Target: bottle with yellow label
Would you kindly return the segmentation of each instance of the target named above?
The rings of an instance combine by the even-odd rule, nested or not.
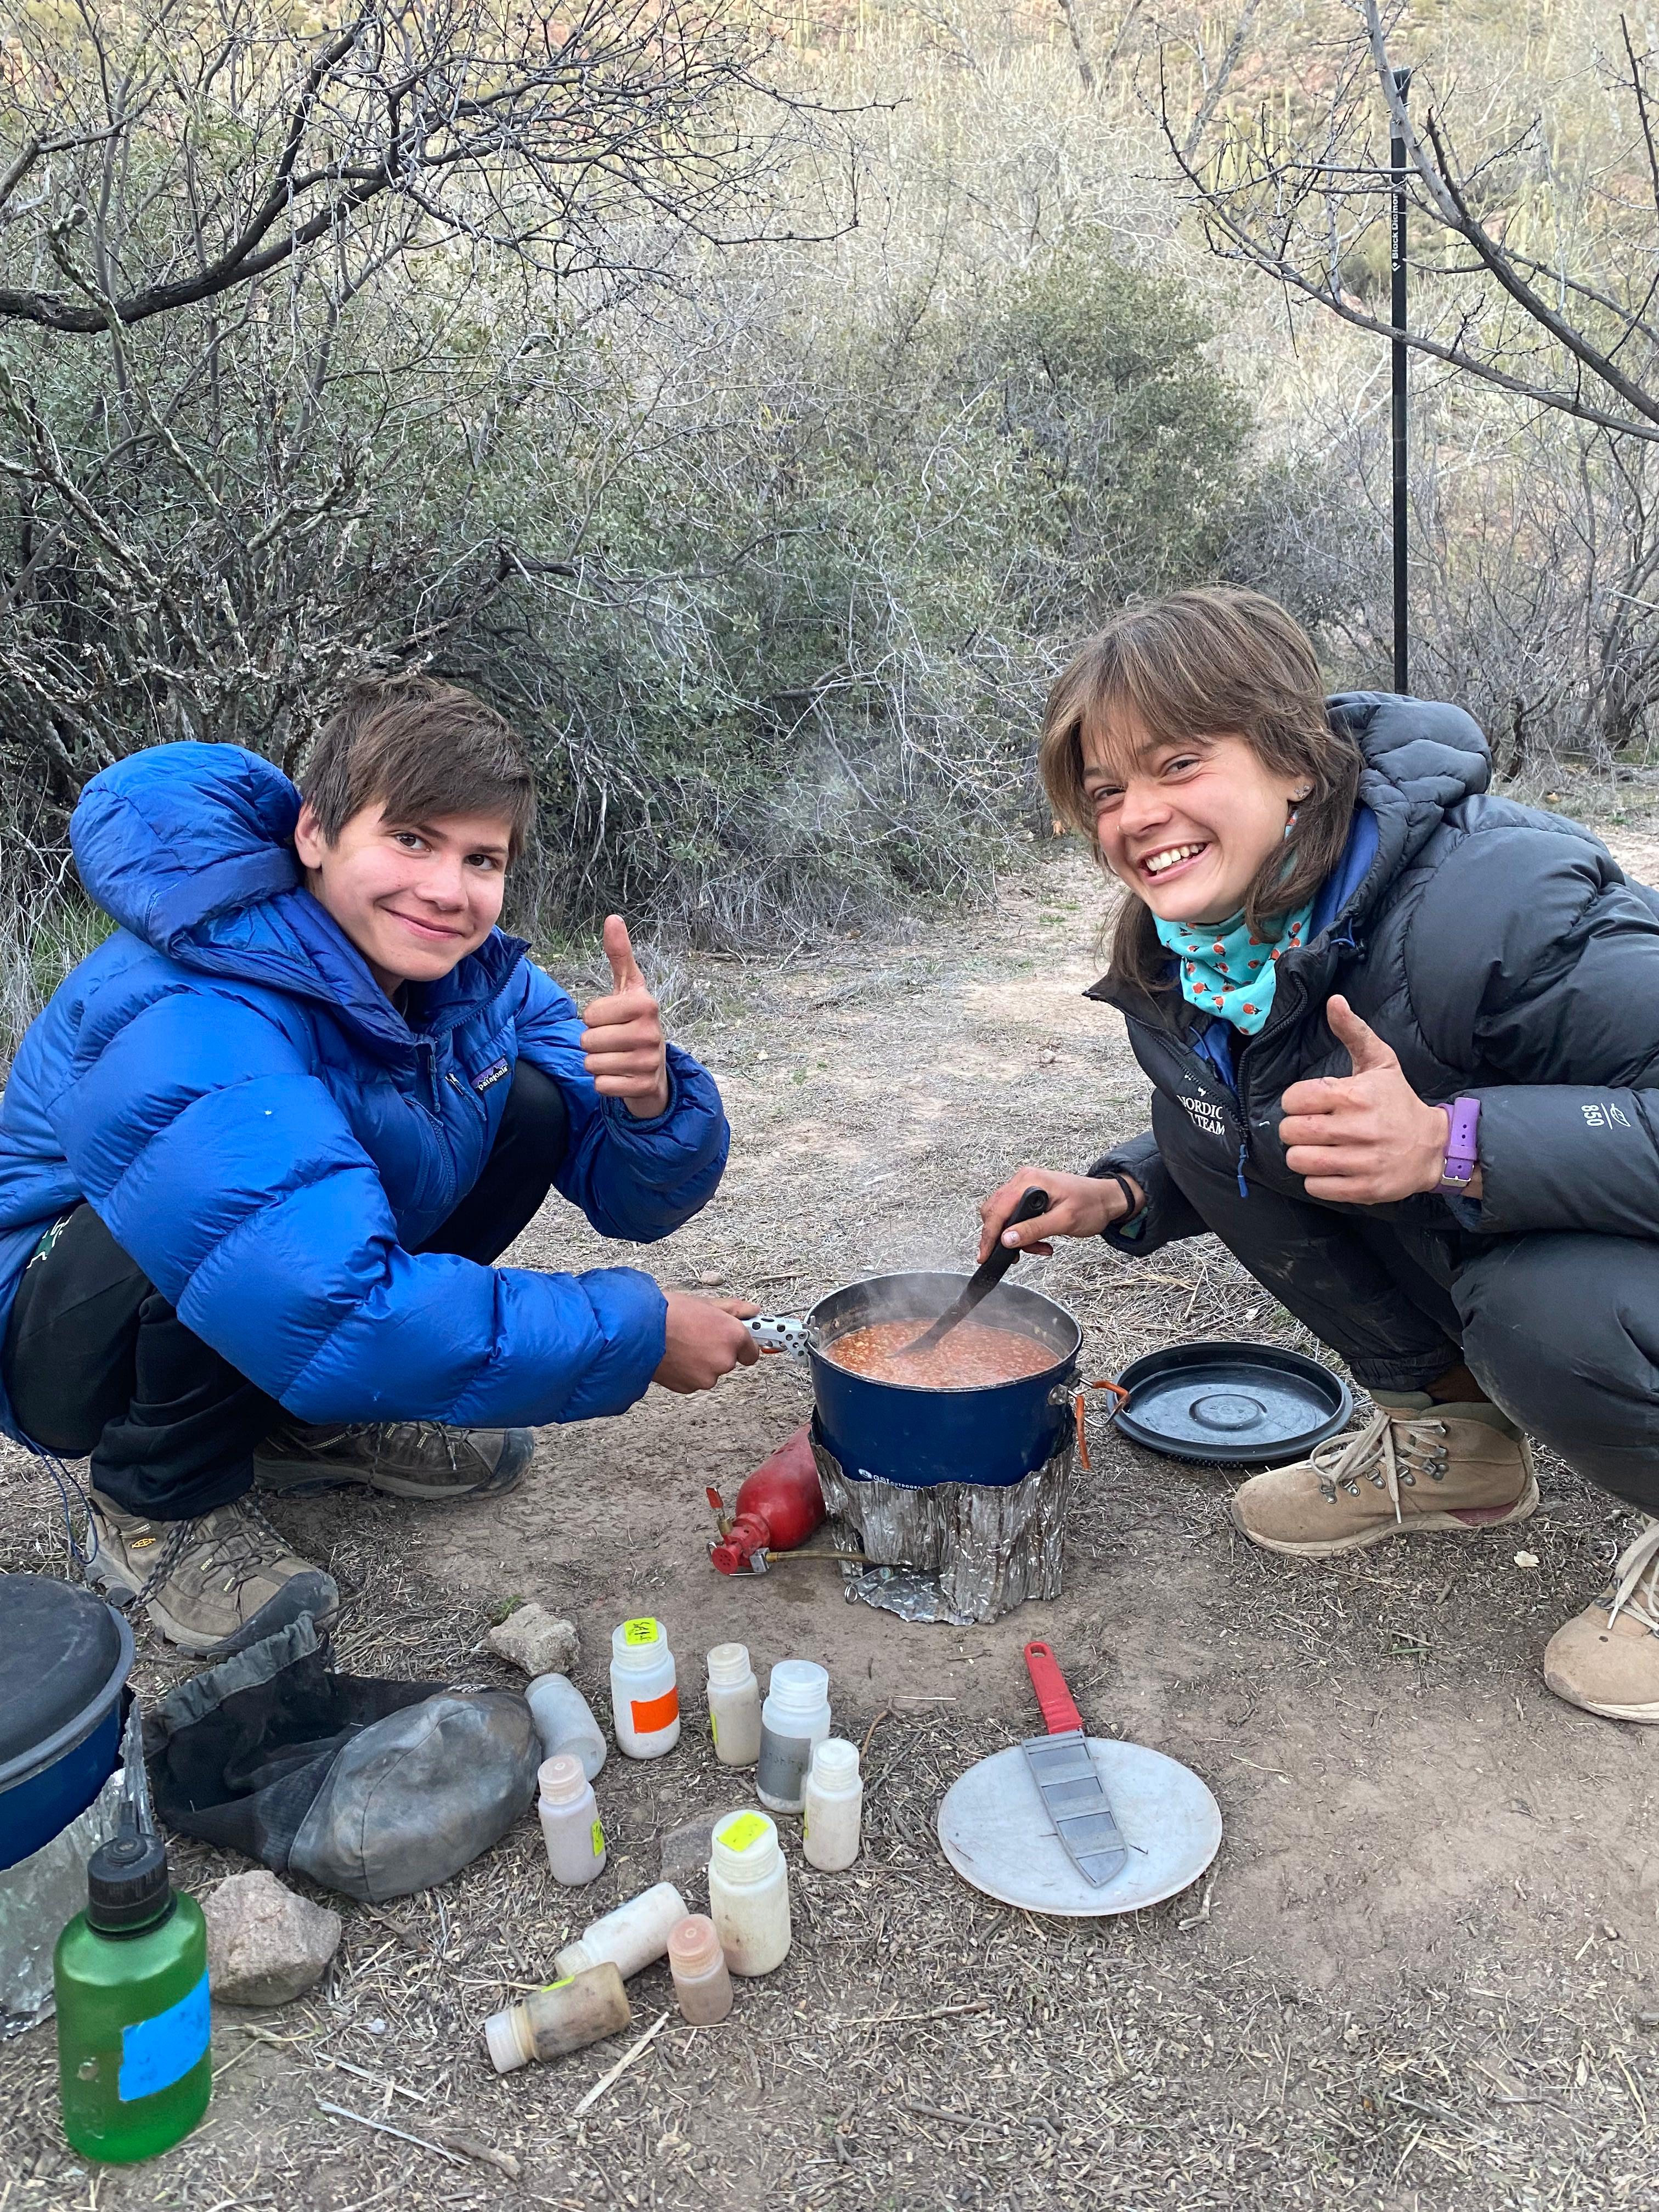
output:
[[[538,1771],[539,1798],[538,1810],[553,1877],[565,1886],[580,1887],[592,1881],[603,1871],[605,1863],[605,1845],[594,1791],[584,1772],[579,1757],[563,1753],[544,1761]]]
[[[665,1754],[678,1742],[680,1729],[676,1667],[663,1625],[654,1618],[641,1617],[620,1623],[613,1632],[611,1680],[614,1727],[618,1747],[629,1758],[647,1759]]]
[[[744,1811],[726,1815],[714,1826],[708,1875],[710,1912],[730,1972],[744,1977],[771,1972],[789,1952],[792,1937],[787,1872],[774,1822],[763,1812]]]

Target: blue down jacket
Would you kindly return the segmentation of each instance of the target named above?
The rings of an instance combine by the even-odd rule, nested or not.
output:
[[[425,988],[407,1021],[378,988],[355,948],[300,882],[290,842],[299,795],[263,758],[229,745],[174,744],[125,760],[89,783],[70,826],[85,890],[119,927],[65,981],[23,1039],[0,1110],[0,1333],[29,1256],[49,1223],[83,1196],[191,1328],[294,1415],[308,1421],[427,1419],[458,1425],[540,1424],[619,1413],[641,1395],[663,1354],[665,1300],[652,1277],[628,1267],[561,1275],[414,1254],[473,1184],[488,1154],[520,1054],[557,1082],[570,1117],[570,1144],[557,1186],[603,1235],[648,1242],[672,1232],[710,1197],[723,1170],[729,1135],[715,1084],[693,1058],[670,1046],[671,1105],[662,1117],[641,1121],[597,1093],[583,1068],[575,1007],[516,940],[497,931],[444,981]],[[2,1395],[0,1425],[19,1433]]]

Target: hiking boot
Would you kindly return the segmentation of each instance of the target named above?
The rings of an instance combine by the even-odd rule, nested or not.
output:
[[[1659,1723],[1659,1520],[1648,1519],[1643,1530],[1616,1561],[1612,1583],[1590,1607],[1562,1626],[1547,1645],[1543,1667],[1547,1687],[1563,1700],[1600,1716],[1636,1722]]]
[[[433,1422],[413,1421],[387,1424],[284,1425],[256,1449],[256,1483],[264,1491],[303,1495],[360,1486],[402,1498],[440,1502],[500,1494],[516,1487],[532,1455],[535,1435],[532,1429],[452,1429]]]
[[[1526,1518],[1535,1510],[1539,1496],[1529,1443],[1498,1409],[1487,1402],[1437,1405],[1424,1394],[1375,1394],[1378,1411],[1364,1431],[1320,1445],[1309,1459],[1251,1477],[1232,1498],[1231,1511],[1236,1525],[1256,1545],[1283,1554],[1329,1557],[1400,1535],[1433,1531],[1467,1533]]]
[[[89,1516],[95,1547],[87,1575],[118,1607],[140,1606],[167,1640],[189,1652],[222,1656],[246,1648],[308,1613],[320,1632],[338,1612],[338,1591],[331,1577],[292,1553],[247,1498],[237,1500],[191,1520],[163,1521],[124,1511],[94,1490],[89,1497]]]

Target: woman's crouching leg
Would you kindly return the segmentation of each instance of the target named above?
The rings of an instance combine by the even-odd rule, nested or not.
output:
[[[1496,1403],[1518,1425],[1587,1479],[1647,1515],[1659,1515],[1659,1246],[1634,1239],[1562,1233],[1541,1233],[1502,1239],[1458,1270],[1452,1286],[1462,1321],[1465,1361]]]

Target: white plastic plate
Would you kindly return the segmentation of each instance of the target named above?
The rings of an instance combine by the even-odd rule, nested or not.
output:
[[[1163,1753],[1133,1743],[1091,1737],[1088,1748],[1129,1850],[1128,1863],[1114,1881],[1097,1887],[1089,1884],[1072,1863],[1049,1822],[1021,1747],[1012,1747],[978,1763],[950,1788],[939,1808],[938,1827],[941,1845],[951,1864],[972,1886],[1006,1904],[1055,1916],[1094,1917],[1139,1910],[1175,1895],[1192,1883],[1213,1860],[1222,1838],[1222,1820],[1216,1799],[1197,1774]]]

